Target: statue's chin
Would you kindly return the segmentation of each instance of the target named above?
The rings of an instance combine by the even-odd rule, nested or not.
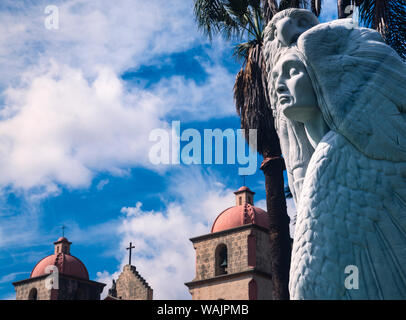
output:
[[[288,104],[284,104],[286,105],[282,106],[282,111],[283,113],[288,119],[297,121],[301,121],[299,120],[298,119],[298,114],[302,112],[299,112],[299,107],[295,106],[297,105]],[[299,117],[300,119],[300,116]]]
[[[298,106],[294,104],[291,104],[284,106],[282,110],[283,113],[288,119],[300,122],[306,122],[312,119],[315,115],[315,111],[318,111],[313,106],[309,107],[310,106]]]

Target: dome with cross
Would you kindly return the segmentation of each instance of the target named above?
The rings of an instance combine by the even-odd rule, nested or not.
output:
[[[233,193],[236,195],[236,206],[231,207],[227,209],[220,213],[214,222],[211,231],[213,233],[222,231],[242,226],[248,224],[254,224],[260,226],[264,228],[269,229],[269,218],[268,213],[260,208],[254,206],[254,195],[255,193],[245,186],[243,186]]]
[[[89,280],[89,275],[87,270],[85,266],[79,259],[75,257],[70,254],[70,246],[72,243],[68,241],[68,239],[64,237],[60,237],[55,243],[54,241],[55,249],[54,254],[48,256],[39,261],[34,268],[31,273],[30,278],[39,277],[49,273],[53,272],[54,266],[57,267],[59,273],[64,275],[82,279]]]

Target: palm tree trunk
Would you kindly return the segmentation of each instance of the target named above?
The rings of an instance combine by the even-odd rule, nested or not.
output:
[[[346,18],[353,12],[347,9],[347,11],[346,12],[346,7],[350,5],[352,1],[350,0],[337,0],[337,4],[338,16],[339,19]]]
[[[289,233],[289,217],[287,213],[286,201],[284,193],[284,184],[283,171],[285,167],[283,157],[277,156],[264,158],[261,168],[265,176],[265,181],[267,208],[270,220],[270,234],[271,258],[272,280],[273,287],[272,292],[274,300],[289,300],[289,292],[288,288],[291,253],[291,241]]]

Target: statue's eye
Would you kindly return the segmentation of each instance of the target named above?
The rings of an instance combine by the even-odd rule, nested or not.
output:
[[[290,68],[289,73],[290,76],[293,76],[298,74],[298,70],[295,68]]]

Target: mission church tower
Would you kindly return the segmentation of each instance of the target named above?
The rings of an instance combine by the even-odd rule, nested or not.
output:
[[[210,233],[190,239],[196,252],[196,276],[192,281],[185,284],[188,288],[194,300],[228,300],[232,299],[239,300],[271,300],[272,296],[270,247],[269,230],[269,218],[266,211],[254,206],[254,193],[247,187],[243,186],[238,191],[234,192],[236,196],[236,205],[227,209],[220,213],[214,222]]]

